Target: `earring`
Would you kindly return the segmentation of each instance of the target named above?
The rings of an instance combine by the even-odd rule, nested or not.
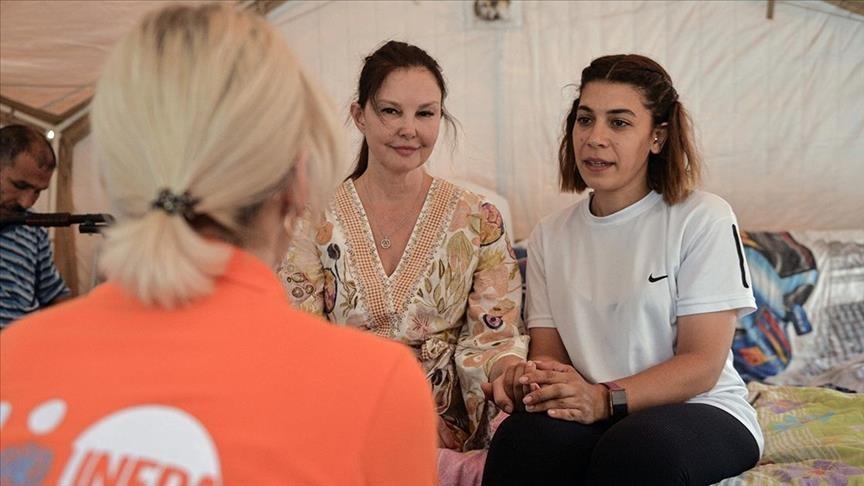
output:
[[[656,144],[659,140],[658,137],[654,137],[654,141]]]

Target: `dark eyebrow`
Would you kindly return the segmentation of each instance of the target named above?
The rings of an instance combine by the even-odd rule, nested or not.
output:
[[[43,191],[48,189],[51,186],[49,185],[42,187],[37,186],[25,180],[19,180],[11,179],[11,183],[17,187],[22,188],[25,190],[30,190],[30,189],[38,191]]]
[[[419,108],[422,109],[436,107],[441,104],[436,101],[434,102],[430,102],[420,105]],[[401,104],[396,102],[384,99],[379,99],[377,103],[385,103],[390,104],[396,107],[401,108]]]
[[[626,114],[631,116],[636,117],[636,114],[632,111],[628,109],[624,108],[620,108],[616,109],[608,110],[607,114],[617,115],[618,114]],[[589,107],[585,106],[579,106],[576,111],[584,111],[594,114],[593,110]]]
[[[618,108],[620,109],[614,109],[607,112],[609,114],[625,114],[630,115],[636,118],[636,114],[632,111],[628,109],[622,108]]]
[[[36,189],[36,187],[29,183],[25,181],[17,180],[12,180],[12,183],[17,186],[22,187],[29,189]]]

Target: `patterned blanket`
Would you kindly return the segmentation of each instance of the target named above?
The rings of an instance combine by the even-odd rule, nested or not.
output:
[[[760,485],[864,485],[864,398],[861,394],[847,393],[822,388],[767,385],[753,382],[748,385],[765,437],[765,450],[759,465],[737,477],[722,481],[719,486]]]

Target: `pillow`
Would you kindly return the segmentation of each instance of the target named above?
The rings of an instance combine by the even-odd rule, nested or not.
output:
[[[524,322],[525,316],[525,302],[527,285],[526,278],[527,252],[527,248],[525,245],[525,239],[512,245],[517,261],[522,280],[522,299],[521,316]]]
[[[819,377],[827,385],[843,382],[843,387],[864,391],[864,372],[850,383],[848,373],[825,382],[824,377],[834,369],[851,369],[854,374],[861,368],[849,367],[849,363],[859,362],[864,353],[864,231],[810,231],[806,232],[742,232],[742,239],[750,271],[752,285],[757,304],[757,311],[740,319],[733,343],[735,366],[745,379],[792,385],[811,385]]]

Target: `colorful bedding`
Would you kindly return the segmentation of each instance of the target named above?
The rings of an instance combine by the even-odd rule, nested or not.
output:
[[[740,476],[722,481],[719,486],[760,485],[864,485],[864,395],[853,393],[845,393],[823,388],[768,385],[754,382],[748,385],[765,437],[765,451],[758,465]]]

